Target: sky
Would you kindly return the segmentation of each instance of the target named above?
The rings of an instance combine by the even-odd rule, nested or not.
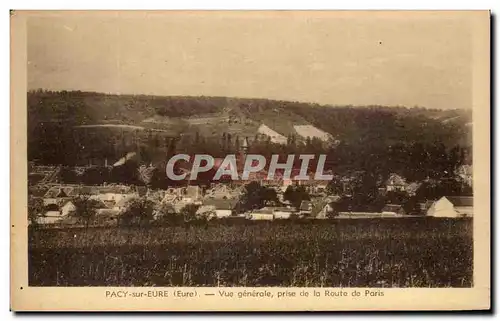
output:
[[[472,65],[471,26],[461,16],[417,15],[366,15],[350,16],[346,14],[285,12],[265,13],[219,13],[157,12],[153,13],[61,14],[41,14],[28,19],[28,89],[75,90],[103,92],[107,93],[206,96],[221,96],[276,99],[336,105],[382,105],[419,106],[442,109],[471,108],[472,94]]]

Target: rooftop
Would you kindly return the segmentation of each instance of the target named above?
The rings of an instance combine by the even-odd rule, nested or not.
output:
[[[473,197],[471,196],[445,196],[454,206],[465,207],[469,206],[470,207],[474,206],[473,205]]]

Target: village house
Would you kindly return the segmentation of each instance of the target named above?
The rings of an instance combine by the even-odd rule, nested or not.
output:
[[[323,219],[327,218],[333,214],[335,210],[335,203],[339,201],[340,200],[340,196],[329,196],[322,199],[313,206],[313,209],[311,213],[311,216],[316,218],[319,219]]]
[[[292,218],[290,217],[296,213],[296,212],[295,208],[287,207],[277,207],[273,209],[274,218],[277,219],[287,219]]]
[[[55,223],[61,220],[63,218],[62,217],[59,205],[52,203],[47,205],[46,205],[44,209],[45,211],[42,215],[37,218],[37,223],[42,224],[50,224]]]
[[[382,215],[385,216],[401,216],[406,214],[404,209],[403,209],[402,205],[396,204],[386,204],[382,210]]]
[[[299,214],[302,216],[311,216],[313,209],[313,205],[312,201],[302,201],[299,208]]]
[[[437,217],[446,217],[450,218],[465,217],[469,217],[473,216],[473,197],[461,196],[443,196],[438,200],[433,203],[428,210],[427,213],[428,216]]]
[[[97,194],[93,198],[99,200],[103,202],[107,201],[108,202],[114,202],[116,203],[120,201],[125,198],[127,198],[133,195],[132,191],[128,187],[120,186],[103,186],[93,192]]]
[[[63,188],[59,186],[54,186],[47,191],[43,197],[43,202],[45,207],[51,204],[55,204],[57,205],[60,201],[62,199],[67,199],[71,198],[68,195],[67,191]]]
[[[104,204],[104,208],[113,208],[116,203],[114,200],[106,200],[102,201],[102,204]]]
[[[386,182],[386,189],[388,192],[391,191],[405,191],[407,187],[408,184],[407,184],[405,179],[399,175],[392,172]]]
[[[228,217],[233,215],[237,204],[237,201],[233,199],[204,199],[202,206],[197,210],[201,213],[208,211],[213,211],[216,217],[219,218]]]
[[[60,199],[55,203],[51,203],[45,206],[45,213],[37,218],[37,223],[42,224],[51,224],[60,222],[64,218],[69,216],[72,212],[76,210],[76,208],[70,200]]]
[[[264,207],[264,208],[253,211],[249,213],[248,214],[247,219],[252,220],[273,220],[274,218],[274,209],[269,207]]]

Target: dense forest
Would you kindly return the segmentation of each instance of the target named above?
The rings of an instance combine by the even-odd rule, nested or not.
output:
[[[28,160],[41,164],[55,164],[68,166],[93,164],[98,165],[111,164],[128,152],[137,152],[137,165],[152,164],[157,167],[163,166],[169,153],[204,153],[219,157],[238,151],[245,136],[251,144],[248,152],[262,154],[266,156],[277,153],[283,155],[295,153],[328,154],[326,168],[340,174],[359,171],[369,172],[385,177],[391,173],[401,174],[410,181],[450,176],[458,165],[472,163],[471,134],[471,111],[377,106],[324,106],[315,104],[257,99],[214,97],[165,97],[138,95],[120,95],[75,91],[52,91],[38,90],[28,92]],[[326,143],[317,139],[301,138],[293,129],[293,125],[310,124],[330,134],[334,142]],[[256,134],[259,124],[266,124],[287,138],[287,144],[274,144],[267,138]]]

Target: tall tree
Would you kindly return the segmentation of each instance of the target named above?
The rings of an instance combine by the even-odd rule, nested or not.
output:
[[[251,210],[261,208],[267,204],[278,203],[277,195],[274,189],[269,188],[262,186],[257,182],[249,182],[245,187],[243,195],[240,200],[240,208],[243,210]]]
[[[129,225],[146,225],[150,223],[154,218],[153,214],[155,206],[154,202],[145,197],[137,197],[129,200],[128,201],[124,209],[120,214],[120,224]]]
[[[155,172],[155,166],[150,166],[142,165],[138,167],[138,176],[140,180],[143,184],[149,188],[151,185],[152,179]]]
[[[227,139],[226,132],[223,132],[223,133],[221,141],[221,146],[223,151],[226,152],[227,148]]]
[[[84,223],[86,228],[88,228],[89,224],[94,220],[96,215],[99,202],[91,198],[90,199],[90,195],[80,195],[73,198],[72,202],[76,209],[69,215],[74,215],[79,221]]]
[[[199,207],[198,205],[192,204],[188,204],[182,208],[180,212],[180,213],[183,218],[185,222],[188,222],[196,220],[196,213]]]
[[[288,187],[284,193],[283,198],[291,203],[294,207],[299,208],[302,201],[305,201],[310,200],[310,196],[303,185],[296,186],[290,185]]]
[[[161,202],[156,205],[155,212],[155,220],[169,225],[174,226],[182,222],[183,218],[181,214],[176,212],[172,205],[167,203]]]
[[[229,132],[227,135],[227,137],[226,152],[229,153],[232,151],[232,136]]]
[[[30,195],[28,199],[28,219],[30,224],[32,225],[36,225],[38,217],[42,215],[44,210],[44,204],[42,199],[38,198],[36,198]]]
[[[235,152],[241,152],[240,149],[240,137],[237,135],[235,139]]]

